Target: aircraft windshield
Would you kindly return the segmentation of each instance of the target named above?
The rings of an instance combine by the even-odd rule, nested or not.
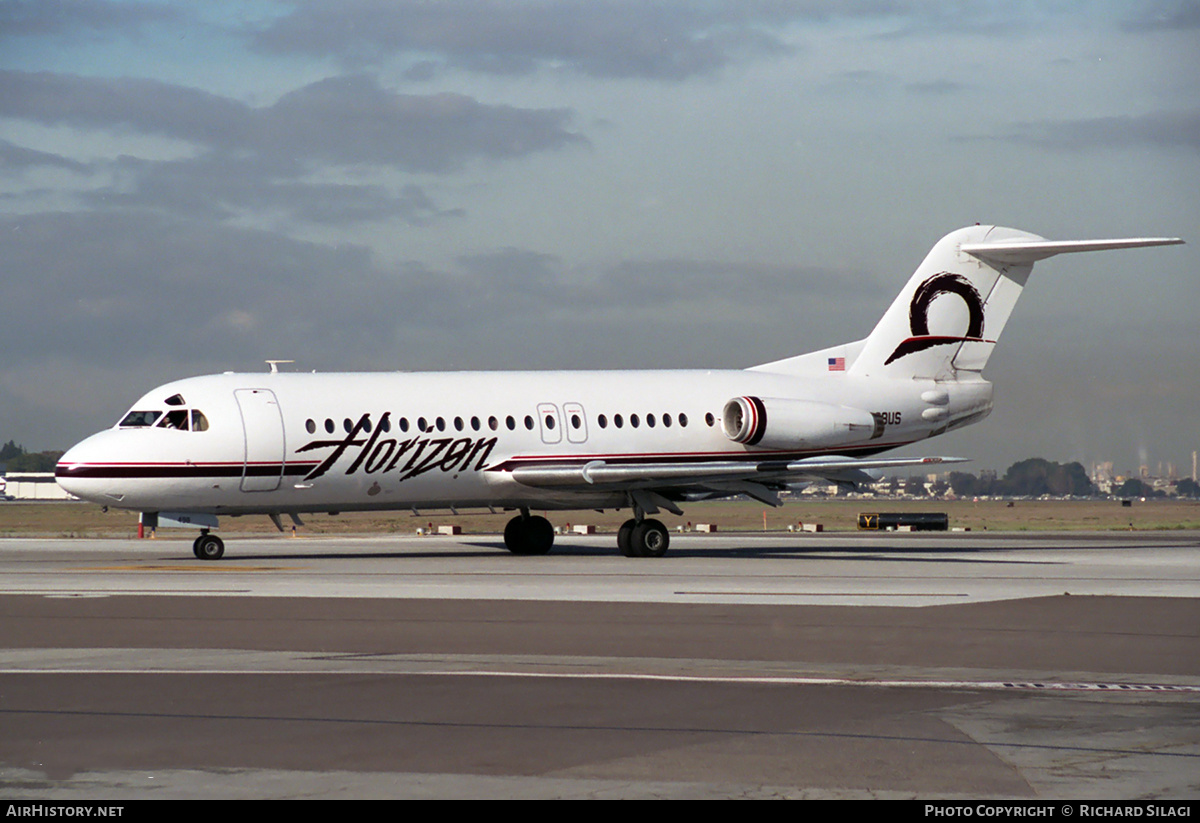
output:
[[[180,409],[176,410],[168,411],[158,424],[159,427],[183,430],[188,430],[188,410]]]
[[[130,411],[119,424],[120,427],[144,427],[153,425],[157,419],[161,416],[162,411]]]
[[[130,411],[117,426],[121,428],[129,428],[152,427],[185,431],[189,430],[199,432],[208,430],[209,422],[204,413],[198,409],[172,409],[165,412],[158,410],[140,410]]]

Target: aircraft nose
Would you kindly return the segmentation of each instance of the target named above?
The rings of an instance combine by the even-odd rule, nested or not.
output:
[[[56,482],[67,492],[79,498],[105,503],[113,503],[112,499],[100,499],[104,492],[102,487],[103,481],[97,478],[97,469],[110,461],[105,458],[113,452],[108,446],[108,432],[102,432],[89,437],[67,450],[58,461],[55,472]]]

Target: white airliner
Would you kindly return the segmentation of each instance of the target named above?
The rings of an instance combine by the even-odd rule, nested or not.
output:
[[[992,388],[982,371],[1036,261],[1062,253],[1178,244],[1177,237],[1056,242],[1012,229],[977,225],[953,232],[938,242],[866,339],[742,370],[560,371],[421,373],[293,373],[223,374],[181,379],[150,391],[112,428],[93,435],[66,452],[57,466],[57,480],[68,492],[99,504],[140,511],[150,523],[200,527],[193,551],[201,559],[220,559],[225,548],[214,533],[220,515],[267,514],[282,531],[281,516],[313,512],[487,508],[519,511],[505,528],[504,543],[515,554],[543,554],[553,546],[554,528],[529,510],[629,509],[633,516],[620,528],[616,542],[626,557],[662,556],[669,544],[668,531],[653,515],[691,501],[743,494],[777,506],[779,491],[817,480],[851,484],[869,479],[868,470],[951,462],[957,458],[879,458],[882,453],[983,419],[992,409]]]

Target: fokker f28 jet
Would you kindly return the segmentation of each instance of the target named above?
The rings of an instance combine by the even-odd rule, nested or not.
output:
[[[517,555],[549,552],[555,536],[551,523],[529,510],[629,509],[633,515],[619,530],[616,543],[626,557],[659,557],[668,549],[668,530],[653,515],[695,501],[743,494],[779,506],[778,492],[815,481],[851,484],[872,479],[868,471],[953,462],[946,457],[886,458],[881,453],[982,420],[992,409],[992,385],[980,376],[1036,261],[1056,254],[1177,244],[1176,237],[1056,242],[1012,229],[975,225],[949,234],[938,242],[866,339],[741,370],[548,371],[425,373],[233,373],[183,379],[149,391],[116,425],[77,444],[57,463],[57,480],[68,492],[93,502],[142,512],[152,522],[200,527],[193,549],[199,559],[219,559],[225,544],[213,533],[220,515],[267,514],[282,531],[281,517],[311,512],[487,508],[517,511],[504,531],[505,546]]]

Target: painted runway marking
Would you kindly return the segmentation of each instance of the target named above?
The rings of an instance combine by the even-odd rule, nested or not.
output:
[[[185,668],[151,667],[137,669],[113,667],[82,668],[44,667],[11,667],[0,667],[0,674],[83,674],[98,675],[121,674],[152,675],[363,675],[433,677],[439,676],[601,680],[625,680],[760,685],[803,685],[862,686],[884,688],[905,688],[991,690],[1020,690],[1046,692],[1149,693],[1200,693],[1200,684],[1177,684],[1081,682],[885,679],[864,679],[783,675],[718,675],[662,674],[639,672],[552,672],[476,669],[372,670],[364,667],[344,668],[309,667],[305,668]]]

